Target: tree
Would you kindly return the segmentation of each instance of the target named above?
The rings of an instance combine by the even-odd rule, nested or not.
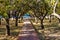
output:
[[[1,15],[5,18],[6,22],[6,23],[7,35],[11,36],[10,35],[10,31],[9,20],[11,18],[10,14],[11,16],[11,12],[13,8],[13,6],[12,6],[10,1],[12,0],[5,0],[7,1],[3,0],[0,0],[0,5],[1,3],[0,8],[1,6],[0,11]]]
[[[37,2],[35,3],[37,4],[34,4],[33,8],[32,8],[34,12],[34,14],[41,22],[41,28],[44,29],[43,21],[45,17],[48,13],[50,8],[48,4],[45,0],[41,0]]]
[[[59,4],[59,0],[50,0],[50,5],[52,10],[49,12],[53,12],[50,14],[50,22],[51,20],[51,15],[55,16],[57,19],[58,17],[59,23],[60,21],[60,16],[57,14],[60,14],[56,12],[57,6]]]
[[[23,14],[24,10],[23,7],[24,9],[24,4],[22,3],[25,3],[21,1],[23,0],[15,0],[14,4],[13,5],[15,6],[13,10],[13,17],[14,15],[16,19],[15,24],[15,26],[18,26],[18,18],[22,16],[24,13]]]

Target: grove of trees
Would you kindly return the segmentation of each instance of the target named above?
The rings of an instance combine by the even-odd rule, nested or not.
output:
[[[34,12],[33,13],[29,15],[32,15],[39,19],[41,22],[40,21],[41,25],[41,27],[40,25],[41,29],[44,29],[43,21],[46,15],[51,15],[53,12],[53,10],[57,13],[55,14],[59,14],[60,13],[59,9],[60,11],[60,0],[57,0],[58,2],[57,1],[56,7],[54,6],[56,1],[56,0],[4,0],[0,0],[0,15],[4,18],[5,18],[7,25],[6,23],[7,34],[10,35],[10,31],[9,20],[11,17],[15,17],[16,20],[15,23],[16,28],[18,25],[18,18],[22,16],[26,13],[30,11]],[[55,9],[52,8],[54,7]],[[1,21],[0,23],[1,25]]]

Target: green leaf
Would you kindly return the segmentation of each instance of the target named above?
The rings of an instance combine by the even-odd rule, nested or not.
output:
[[[7,13],[5,13],[4,12],[3,17],[7,18],[5,17],[8,17]]]

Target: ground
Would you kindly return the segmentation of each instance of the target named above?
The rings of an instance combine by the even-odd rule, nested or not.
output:
[[[46,40],[60,40],[60,24],[57,19],[52,20],[51,24],[50,22],[49,24],[49,20],[45,19],[47,20],[44,20],[44,27],[45,25],[44,33]],[[22,28],[23,23],[17,23],[20,25],[18,27],[14,26],[14,22],[10,21],[11,23],[10,24],[11,36],[7,36],[6,33],[6,27],[3,21],[2,24],[1,26],[0,24],[0,40],[17,40],[19,36],[20,31]],[[43,31],[41,30],[38,22],[37,26],[34,21],[33,23],[35,27],[36,27],[39,32]]]

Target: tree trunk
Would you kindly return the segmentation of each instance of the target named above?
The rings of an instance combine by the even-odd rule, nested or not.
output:
[[[10,36],[10,30],[9,23],[9,19],[10,18],[6,19],[7,25],[6,23],[7,35]]]
[[[59,18],[59,22],[60,24],[60,20]]]
[[[18,18],[16,18],[15,26],[18,26]]]
[[[59,21],[60,24],[60,19],[58,19]]]
[[[35,27],[31,21],[30,21],[32,26],[37,34],[39,39],[40,40],[45,40],[45,37],[42,33],[38,32],[38,31]]]
[[[19,22],[20,24],[20,19],[21,19],[19,16]]]
[[[41,18],[41,28],[44,29],[43,20]]]
[[[1,17],[0,19],[0,26],[1,24]]]
[[[51,16],[50,14],[49,22],[51,23]]]

